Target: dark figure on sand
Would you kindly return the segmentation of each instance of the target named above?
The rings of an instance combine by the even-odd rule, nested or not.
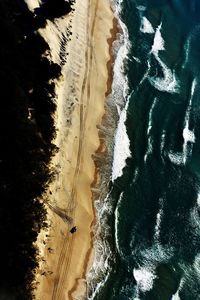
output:
[[[70,233],[72,233],[72,234],[76,232],[77,231],[77,227],[75,226],[71,228]]]

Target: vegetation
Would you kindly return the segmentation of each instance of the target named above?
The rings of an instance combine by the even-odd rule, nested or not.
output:
[[[46,226],[46,211],[40,199],[52,178],[53,173],[49,166],[50,159],[57,149],[52,141],[55,136],[55,131],[53,115],[56,108],[55,101],[54,82],[49,80],[60,77],[61,69],[59,65],[49,62],[42,54],[49,49],[48,45],[37,32],[38,28],[45,26],[47,18],[52,19],[72,11],[72,2],[53,0],[42,1],[41,8],[32,13],[28,9],[25,2],[21,0],[5,0],[0,2],[0,23],[1,33],[0,56],[1,107],[0,113],[0,229],[1,245],[0,249],[1,267],[0,299],[26,300],[31,299],[32,283],[37,262],[37,249],[32,245],[41,229]]]

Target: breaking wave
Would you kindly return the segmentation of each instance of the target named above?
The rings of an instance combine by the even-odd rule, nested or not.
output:
[[[141,32],[146,33],[153,34],[155,32],[152,25],[149,20],[145,17],[142,17],[140,29]]]
[[[159,51],[164,51],[165,49],[164,45],[165,45],[164,41],[162,37],[161,32],[162,22],[157,28],[155,34],[151,52],[160,65],[162,69],[163,75],[163,77],[150,76],[148,77],[149,81],[154,87],[160,91],[171,93],[178,93],[179,91],[180,86],[175,74],[175,71],[171,71],[164,62],[160,59],[159,55]]]

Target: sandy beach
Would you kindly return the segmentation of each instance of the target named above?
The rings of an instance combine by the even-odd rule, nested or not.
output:
[[[85,276],[92,259],[92,247],[93,227],[95,220],[94,204],[92,197],[91,186],[96,179],[94,162],[92,157],[100,147],[99,133],[97,127],[101,124],[104,113],[104,105],[106,96],[110,90],[110,82],[108,78],[111,74],[110,52],[111,54],[112,35],[117,33],[113,30],[114,22],[114,16],[111,10],[109,0],[76,0],[74,13],[57,23],[58,27],[62,22],[70,26],[72,34],[66,49],[66,62],[63,66],[62,71],[63,76],[57,84],[57,113],[55,118],[57,130],[56,145],[60,148],[52,162],[52,166],[57,172],[56,176],[44,198],[47,205],[49,227],[47,231],[41,231],[37,243],[41,257],[39,269],[36,276],[37,286],[35,294],[37,300],[80,299],[86,299],[86,289]],[[57,29],[50,25],[42,34],[48,42],[55,35],[59,41],[59,33],[55,33]],[[55,47],[50,43],[52,59],[56,62],[61,63],[61,57],[55,37]],[[71,235],[70,230],[73,226],[77,226],[77,231]]]

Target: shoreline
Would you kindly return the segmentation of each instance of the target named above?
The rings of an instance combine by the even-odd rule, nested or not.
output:
[[[110,32],[111,36],[107,39],[107,41],[109,48],[109,52],[110,58],[107,63],[106,65],[108,74],[107,79],[107,89],[105,93],[105,100],[106,102],[106,97],[111,94],[112,88],[113,73],[113,68],[114,58],[112,52],[113,41],[115,41],[119,32],[118,21],[114,15],[113,20],[113,26],[110,30]],[[87,253],[85,258],[84,269],[82,277],[85,279],[89,271],[90,265],[92,259],[91,256],[93,255],[94,247],[93,249],[94,239],[94,234],[95,236],[94,230],[91,229],[90,236],[91,234],[91,246]],[[104,142],[105,136],[101,137],[101,134],[99,130],[98,134],[100,143],[98,148],[95,152],[94,155],[98,154],[102,155],[105,151],[105,146],[106,148],[105,141]],[[98,182],[100,174],[94,158],[95,169],[94,178],[93,182],[91,184],[91,188],[98,188]],[[93,194],[92,198],[94,217],[93,221],[91,225],[91,228],[96,225],[96,210],[94,204],[95,199]],[[79,284],[78,283],[77,281],[76,284],[73,288],[69,293],[70,297],[76,290],[76,286]],[[100,125],[103,125],[105,116],[106,114],[106,110],[102,116],[102,120]],[[70,300],[73,300],[73,298],[69,297]]]
[[[111,94],[112,90],[113,74],[113,70],[114,56],[112,52],[113,52],[113,46],[112,48],[113,43],[117,38],[118,33],[120,33],[119,24],[117,19],[114,15],[113,22],[113,26],[111,30],[111,36],[107,41],[109,45],[109,51],[110,59],[107,63],[108,74],[107,83],[107,90],[105,94],[106,97]]]
[[[105,113],[105,100],[111,89],[112,79],[109,78],[112,73],[113,58],[111,54],[112,43],[117,33],[117,22],[111,9],[109,1],[94,1],[86,0],[81,3],[77,0],[72,29],[73,33],[69,49],[68,63],[64,69],[63,81],[58,84],[58,98],[57,123],[58,133],[56,144],[60,149],[57,156],[52,163],[60,169],[46,196],[49,204],[47,208],[48,214],[48,221],[50,225],[48,234],[43,232],[39,237],[38,244],[42,261],[36,277],[38,284],[34,294],[37,300],[64,299],[84,299],[87,287],[85,280],[92,259],[95,216],[94,202],[91,188],[98,183],[98,171],[93,156],[104,148],[103,142],[98,127],[102,125]],[[66,109],[65,104],[66,94],[71,98],[72,86],[75,91],[75,95],[73,99],[73,109],[70,118],[66,120]],[[85,52],[81,53],[76,50],[77,39],[85,48]],[[70,227],[77,225],[77,232],[73,234],[69,233]],[[70,62],[77,65],[74,74]],[[66,81],[68,86],[64,86]]]

